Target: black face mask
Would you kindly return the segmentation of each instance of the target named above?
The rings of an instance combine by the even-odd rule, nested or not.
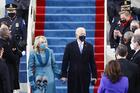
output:
[[[136,32],[134,31],[138,28],[135,26],[132,27],[132,32]]]
[[[126,19],[120,19],[121,24],[122,23],[125,23],[126,21]]]
[[[80,41],[83,41],[81,42],[85,41],[86,36],[82,35],[83,36],[79,36]]]
[[[8,13],[8,16],[12,18],[17,14],[15,13]]]

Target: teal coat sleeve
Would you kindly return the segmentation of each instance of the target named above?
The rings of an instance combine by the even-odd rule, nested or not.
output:
[[[56,63],[54,55],[53,50],[51,50],[51,58],[52,68],[55,75],[56,78],[57,76],[58,80],[60,78],[61,70],[59,69],[57,64]]]

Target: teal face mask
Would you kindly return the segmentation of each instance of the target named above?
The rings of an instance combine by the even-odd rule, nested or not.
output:
[[[45,43],[41,43],[39,47],[41,48],[39,49],[46,49],[46,44]]]

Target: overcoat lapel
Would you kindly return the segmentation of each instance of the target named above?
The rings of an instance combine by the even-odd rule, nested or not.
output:
[[[134,53],[134,54],[131,59],[131,62],[135,57],[135,56],[139,54],[140,50],[139,49],[137,53]]]
[[[74,44],[75,50],[75,52],[78,53],[77,55],[84,55],[86,50],[86,42],[84,42],[83,51],[82,49],[82,54],[80,52],[79,45],[78,47],[78,42],[76,40]]]
[[[82,51],[82,55],[84,55],[86,51],[86,42],[84,42],[83,50]]]
[[[81,55],[80,50],[78,44],[78,42],[76,40],[74,43],[74,47],[72,48],[75,48],[75,53],[77,53],[77,55]]]

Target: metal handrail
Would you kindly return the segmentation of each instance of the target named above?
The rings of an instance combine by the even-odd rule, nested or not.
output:
[[[35,30],[35,22],[36,8],[36,0],[30,0],[29,12],[28,19],[28,23],[27,36],[27,45],[26,49],[27,51],[27,55],[26,60],[27,66],[28,68],[28,62],[30,51],[32,50],[32,46],[33,38]],[[30,93],[29,79],[27,78],[28,91],[27,93]],[[28,69],[27,71],[27,76],[28,78]]]

